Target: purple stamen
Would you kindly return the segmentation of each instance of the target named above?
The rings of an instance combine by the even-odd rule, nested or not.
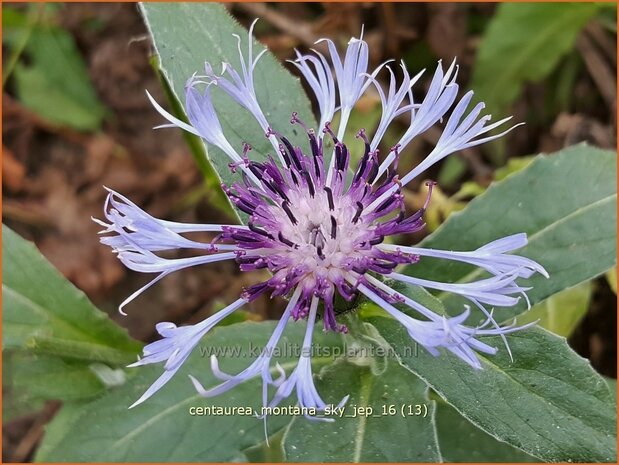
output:
[[[332,130],[331,127],[331,122],[327,121],[325,124],[323,129],[323,133],[328,134],[330,135],[334,143],[334,144],[338,144],[339,142],[338,138]]]
[[[291,118],[290,122],[292,125],[297,124],[301,125],[306,132],[308,132],[312,130],[299,118],[298,117],[298,112],[292,112]]]

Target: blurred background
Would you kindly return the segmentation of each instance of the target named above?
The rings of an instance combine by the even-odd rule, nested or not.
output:
[[[106,185],[124,194],[155,216],[176,221],[234,223],[228,206],[203,178],[179,130],[152,131],[162,120],[144,95],[147,88],[160,103],[167,100],[154,60],[152,45],[135,3],[2,4],[3,221],[25,238],[30,239],[61,272],[136,338],[146,342],[157,338],[153,326],[162,319],[182,324],[201,320],[225,302],[235,300],[243,287],[261,280],[259,275],[239,273],[234,263],[220,263],[172,274],[127,308],[128,317],[118,315],[116,305],[151,278],[125,270],[108,248],[98,243],[97,227],[89,217],[101,217]],[[445,218],[485,190],[490,183],[524,167],[537,152],[552,152],[583,141],[604,148],[616,148],[616,6],[612,4],[474,4],[349,3],[226,4],[230,12],[245,26],[259,16],[255,36],[283,61],[294,57],[293,48],[308,51],[320,37],[330,37],[342,46],[364,26],[364,37],[370,45],[372,67],[390,58],[401,59],[412,74],[428,68],[415,90],[422,96],[438,60],[448,63],[456,56],[460,66],[458,82],[463,90],[473,89],[496,119],[510,114],[527,123],[499,142],[467,150],[435,166],[425,177],[440,182],[427,215],[428,230],[407,240],[414,242],[438,227]],[[584,291],[578,325],[568,342],[602,374],[616,378],[616,276],[611,274],[596,280]],[[57,405],[49,403],[30,413],[11,411],[11,392],[5,389],[3,461],[28,461]],[[379,96],[372,92],[360,100],[350,131],[377,125],[381,112]],[[435,127],[422,135],[402,154],[401,170],[417,163],[437,140],[441,129]],[[251,304],[249,318],[261,319],[278,316],[282,308],[265,298]],[[406,199],[409,210],[419,209],[425,195],[420,181],[409,186]],[[386,136],[386,145],[395,143],[405,121],[394,124]]]

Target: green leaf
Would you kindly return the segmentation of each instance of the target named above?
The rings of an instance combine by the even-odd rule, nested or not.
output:
[[[231,414],[197,416],[190,413],[190,407],[250,407],[260,412],[262,387],[259,379],[243,383],[225,394],[212,398],[204,398],[198,395],[186,375],[193,374],[208,388],[220,383],[212,374],[208,354],[218,354],[222,370],[229,373],[238,373],[249,365],[266,342],[274,329],[275,322],[243,323],[214,329],[196,349],[175,377],[152,398],[132,410],[127,409],[163,371],[160,365],[130,369],[132,378],[121,387],[108,391],[104,396],[63,413],[49,424],[37,460],[46,462],[55,461],[203,462],[245,461],[244,450],[265,442],[264,423],[252,415]],[[280,344],[281,356],[276,359],[289,375],[296,364],[305,327],[304,322],[290,324]],[[335,348],[342,342],[340,336],[332,333],[323,334],[317,325],[313,344]],[[293,418],[286,415],[272,415],[267,420],[268,435],[272,437],[283,429]],[[313,356],[315,373],[334,359],[329,356]],[[328,393],[323,393],[327,402],[339,402]]]
[[[184,83],[195,73],[203,73],[205,62],[210,62],[215,70],[219,70],[222,62],[230,63],[235,69],[241,69],[235,33],[241,37],[242,50],[247,54],[247,31],[230,16],[223,5],[212,3],[141,3],[140,7],[158,54],[160,67],[176,98],[183,103],[185,99]],[[254,79],[258,100],[267,119],[272,127],[288,136],[295,145],[307,141],[304,132],[295,130],[290,124],[291,113],[296,111],[307,124],[315,126],[309,103],[298,80],[289,74],[272,54],[267,52],[261,59],[255,70]],[[262,159],[273,149],[260,127],[251,114],[218,89],[212,86],[213,102],[225,133],[232,146],[241,151],[243,141],[250,143],[254,149],[249,154],[254,159]],[[229,158],[216,147],[209,147],[208,157],[222,181],[228,184],[239,179],[238,175],[232,174],[228,166]],[[254,55],[265,48],[254,40]]]
[[[545,300],[545,301],[534,306],[528,311],[519,316],[517,320],[519,326],[531,322],[538,321],[538,325],[560,336],[569,337],[576,328],[588,310],[592,292],[592,282],[586,282],[577,286],[567,289],[556,294]]]
[[[451,215],[441,227],[421,243],[422,247],[449,250],[473,250],[493,240],[512,234],[524,232],[528,235],[529,244],[515,253],[531,258],[544,266],[550,276],[549,280],[538,274],[527,280],[519,280],[524,287],[533,287],[527,293],[533,305],[564,289],[596,277],[616,264],[616,153],[582,145],[578,145],[547,156],[542,154],[523,170],[493,185],[482,195],[476,198],[462,211]],[[405,273],[441,282],[465,282],[482,277],[481,271],[454,261],[424,258],[417,264],[407,267]],[[452,294],[440,294],[449,312],[461,313],[463,301]],[[526,302],[522,299],[517,306],[507,309],[498,309],[498,318],[510,318],[526,310]]]
[[[442,457],[445,462],[472,462],[476,463],[491,462],[526,463],[540,461],[533,457],[503,442],[499,441],[489,434],[476,427],[456,411],[453,407],[441,400],[437,402],[436,415],[437,433]]]
[[[609,388],[613,402],[616,406],[617,400],[617,381],[616,379],[608,378],[604,378]]]
[[[444,353],[437,358],[422,350],[412,353],[410,349],[412,342],[406,330],[392,319],[375,317],[370,319],[399,356],[402,363],[423,380],[462,415],[485,432],[533,456],[546,461],[605,462],[616,460],[616,416],[608,386],[586,361],[572,351],[564,339],[538,328],[512,334],[508,338],[514,358],[513,363],[504,349],[490,357],[481,356],[483,369],[475,370],[451,353]],[[503,342],[497,337],[487,337],[483,341],[498,348]],[[440,313],[440,308],[433,309]]]
[[[13,351],[3,351],[2,358],[2,384],[4,404],[2,411],[3,422],[7,422],[13,419],[39,411],[44,408],[45,402],[43,399],[35,397],[28,391],[21,388],[17,389],[13,389],[11,371],[13,366],[12,359],[14,355]]]
[[[36,398],[41,399],[70,400],[92,397],[102,393],[107,388],[105,384],[89,366],[89,364],[81,361],[65,360],[53,356],[18,353],[11,354],[7,361],[5,352],[5,362],[10,362],[10,368],[6,374],[10,383],[10,388],[15,392],[23,391]]]
[[[104,313],[95,308],[83,293],[65,279],[38,251],[34,245],[24,240],[3,224],[2,258],[3,268],[3,349],[16,349],[80,360],[102,362],[117,366],[134,360],[140,349],[140,344],[132,339]]]
[[[479,46],[472,79],[472,86],[480,100],[485,101],[492,114],[500,114],[518,97],[525,82],[541,80],[550,74],[561,58],[571,50],[578,34],[587,22],[598,10],[599,6],[593,3],[503,3],[498,6],[497,10],[486,31]]]
[[[43,22],[35,18],[21,24],[13,20],[8,32],[10,37],[23,36],[27,38],[23,50],[29,59],[27,65],[23,62],[17,63],[13,75],[18,98],[24,105],[52,123],[70,126],[78,130],[91,131],[99,129],[106,112],[93,87],[85,64],[70,33],[48,22]],[[13,39],[8,41],[15,47],[20,47]],[[31,23],[36,20],[36,24]]]
[[[47,457],[56,449],[57,445],[63,441],[68,431],[70,431],[74,424],[80,417],[82,413],[82,408],[89,404],[84,401],[77,401],[63,404],[62,408],[55,414],[51,422],[45,426],[45,434],[35,453],[35,462],[44,462],[48,461]]]
[[[426,385],[411,373],[399,365],[396,358],[389,358],[386,369],[380,376],[373,375],[369,368],[357,366],[343,360],[324,369],[320,374],[318,385],[319,392],[329,392],[336,401],[349,394],[351,395],[342,413],[344,417],[330,416],[336,420],[331,423],[308,422],[302,418],[295,419],[287,430],[283,440],[287,460],[297,462],[423,462],[433,462],[440,461],[434,422],[435,402],[429,400]]]

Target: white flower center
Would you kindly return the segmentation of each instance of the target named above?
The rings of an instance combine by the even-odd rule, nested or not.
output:
[[[333,209],[330,208],[329,195],[324,191],[316,192],[313,198],[303,191],[292,191],[288,193],[290,199],[289,210],[296,222],[281,208],[276,206],[270,207],[274,217],[279,219],[281,236],[295,246],[289,246],[283,243],[279,249],[281,253],[291,259],[291,266],[303,267],[309,279],[321,277],[330,278],[341,277],[355,259],[360,259],[369,254],[369,247],[361,248],[373,235],[374,227],[367,224],[360,218],[355,218],[358,208],[347,195],[333,198]]]

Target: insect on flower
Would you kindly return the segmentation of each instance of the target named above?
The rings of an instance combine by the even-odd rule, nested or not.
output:
[[[154,218],[121,194],[110,190],[104,209],[106,221],[95,220],[105,227],[101,241],[111,247],[128,269],[157,275],[152,281],[125,300],[119,310],[152,285],[174,271],[223,260],[235,260],[243,272],[266,268],[272,273],[270,279],[245,289],[239,299],[196,325],[179,327],[169,322],[158,323],[157,330],[163,338],[146,346],[142,358],[132,366],[164,362],[164,372],[134,405],[144,402],[174,376],[202,337],[222,319],[264,293],[288,299],[287,306],[261,355],[240,374],[224,374],[213,356],[212,371],[223,383],[206,390],[196,378],[191,378],[198,392],[206,397],[218,395],[253,377],[263,378],[263,403],[273,407],[296,391],[298,406],[323,410],[327,406],[314,385],[309,349],[316,320],[321,317],[324,330],[346,332],[346,326],[337,322],[334,301],[337,295],[350,301],[360,294],[378,305],[405,327],[411,339],[436,356],[444,348],[474,368],[482,368],[477,353],[493,354],[498,350],[478,338],[487,335],[505,335],[523,327],[499,326],[484,305],[512,307],[527,290],[515,281],[539,273],[548,276],[542,266],[529,259],[509,253],[527,244],[525,233],[501,238],[472,251],[448,251],[387,244],[385,237],[418,231],[424,227],[423,215],[430,201],[433,184],[429,183],[425,206],[410,216],[405,215],[402,188],[420,173],[452,153],[501,137],[515,126],[493,136],[489,132],[509,121],[510,117],[490,124],[482,102],[469,109],[473,93],[469,92],[459,99],[455,61],[445,70],[439,61],[424,99],[416,103],[411,89],[423,73],[411,77],[402,63],[399,86],[394,71],[385,64],[368,73],[368,44],[361,39],[351,38],[342,61],[333,42],[325,38],[332,65],[322,53],[301,55],[293,62],[314,93],[321,113],[319,130],[308,127],[294,112],[290,119],[307,133],[306,147],[295,147],[279,130],[270,126],[256,97],[253,74],[265,50],[254,56],[251,26],[246,57],[237,36],[241,65],[240,71],[225,63],[220,75],[206,62],[204,76],[191,76],[186,85],[186,109],[190,124],[184,123],[165,111],[149,94],[153,106],[169,121],[164,127],[178,127],[198,136],[230,156],[230,168],[238,173],[239,181],[223,189],[235,206],[250,217],[247,225],[182,224]],[[240,153],[228,142],[211,99],[211,86],[216,86],[252,114],[273,146],[273,155],[260,162],[250,159],[250,146],[245,144]],[[456,317],[441,316],[388,286],[383,278],[462,295],[483,312],[487,320],[479,327],[466,326],[468,307]],[[397,273],[397,266],[415,263],[427,257],[463,262],[488,271],[491,277],[468,283],[440,283]],[[373,84],[382,100],[382,116],[371,138],[362,128],[357,135],[366,148],[355,167],[343,138],[351,111],[364,92]],[[295,369],[288,375],[279,365],[272,366],[271,354],[291,320],[307,320],[302,354]],[[395,173],[400,153],[415,137],[446,118],[441,137],[425,159],[401,178]],[[392,120],[408,112],[411,122],[399,141],[381,161],[377,148]],[[201,249],[204,253],[189,258],[163,259],[157,251],[180,249]],[[182,235],[199,231],[219,233],[211,243],[200,243]],[[390,73],[389,87],[385,92],[375,78],[381,70]],[[338,110],[340,122],[336,134],[330,124]],[[268,385],[276,389],[273,399],[268,400]],[[404,304],[416,318],[395,307]]]

